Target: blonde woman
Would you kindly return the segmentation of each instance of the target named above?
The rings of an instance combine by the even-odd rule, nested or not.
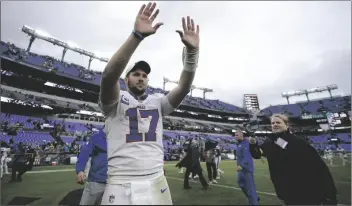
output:
[[[258,159],[263,156],[267,158],[271,180],[272,180],[278,198],[282,200],[285,205],[337,205],[336,192],[336,188],[332,177],[328,168],[315,149],[304,139],[294,136],[289,129],[289,122],[286,116],[279,114],[274,114],[271,118],[272,135],[259,146],[254,138],[250,138],[250,151],[253,158]]]

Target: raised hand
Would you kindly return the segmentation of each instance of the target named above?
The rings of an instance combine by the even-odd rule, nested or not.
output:
[[[198,24],[196,29],[195,25],[194,20],[187,16],[187,23],[186,20],[183,16],[182,20],[183,32],[181,30],[177,30],[175,31],[180,34],[181,40],[188,49],[198,49],[199,47],[199,26]]]
[[[249,137],[249,143],[252,144],[256,144],[256,138],[252,137]]]
[[[144,4],[142,5],[136,18],[134,29],[145,37],[155,33],[163,23],[161,22],[156,23],[153,27],[152,25],[154,20],[155,20],[159,13],[159,9],[158,9],[154,12],[156,5],[156,3],[153,3],[149,2],[147,6]]]

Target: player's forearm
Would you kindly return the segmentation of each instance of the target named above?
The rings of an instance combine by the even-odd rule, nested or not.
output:
[[[141,40],[137,39],[132,33],[125,42],[116,52],[111,58],[105,68],[102,74],[102,84],[104,83],[108,83],[112,85],[113,85],[118,82],[120,77],[122,74],[132,55],[138,46],[140,44]]]
[[[183,60],[182,58],[183,64],[183,70],[180,77],[178,86],[183,90],[187,93],[186,94],[191,90],[191,88],[194,78],[196,70],[196,69],[198,66],[199,48],[195,49],[184,48],[183,51]]]
[[[179,105],[189,92],[190,92],[193,81],[195,74],[196,73],[192,72],[182,71],[179,83],[177,87],[171,92],[168,94],[170,104],[175,108]]]
[[[193,82],[195,76],[195,72],[190,72],[183,70],[180,77],[178,86],[181,91],[186,95],[190,92]]]
[[[190,91],[192,86],[195,75],[195,72],[198,65],[198,49],[190,50],[184,48],[183,53],[183,61],[184,67],[179,80],[178,86],[174,89],[168,94],[168,99],[171,105],[175,108],[178,106]]]
[[[132,55],[140,43],[141,40],[137,39],[132,33],[126,41],[111,58],[104,70],[102,75],[100,91],[100,99],[103,104],[109,105],[116,102],[119,96],[120,86],[119,79],[122,74]]]

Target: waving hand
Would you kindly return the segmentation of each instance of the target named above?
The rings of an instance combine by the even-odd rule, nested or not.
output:
[[[136,18],[134,29],[145,37],[154,34],[159,28],[164,23],[160,22],[156,23],[153,27],[152,25],[154,20],[155,20],[159,13],[159,9],[155,10],[156,6],[156,3],[151,3],[150,1],[147,5],[143,4],[139,11],[139,12]]]
[[[199,25],[195,26],[194,20],[187,16],[187,23],[186,20],[183,16],[182,20],[183,32],[180,30],[175,31],[180,34],[181,40],[187,48],[192,49],[198,49],[199,47],[199,34],[200,28],[199,30]]]

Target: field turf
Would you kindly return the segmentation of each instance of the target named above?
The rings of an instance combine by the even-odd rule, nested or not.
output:
[[[11,175],[5,175],[1,183],[1,204],[12,205],[28,204],[29,205],[57,205],[68,192],[84,187],[75,183],[75,177],[74,166],[46,166],[44,167],[34,167],[32,171],[26,173],[23,177],[23,181],[15,183],[7,183]],[[221,162],[220,168],[225,172],[218,181],[218,185],[211,185],[208,190],[202,190],[200,182],[196,178],[196,181],[191,181],[191,190],[183,190],[183,174],[178,174],[179,170],[174,167],[175,162],[166,162],[165,169],[174,205],[246,205],[248,203],[244,195],[237,185],[236,163],[233,159]],[[261,205],[276,205],[280,203],[275,194],[268,172],[267,162],[255,161],[255,181]],[[349,163],[344,166],[341,165],[341,160],[337,159],[334,162],[335,166],[329,166],[335,181],[336,186],[338,190],[338,196],[339,204],[346,205],[351,205],[351,164]],[[206,169],[204,163],[201,164],[204,170],[203,174],[207,177]]]

